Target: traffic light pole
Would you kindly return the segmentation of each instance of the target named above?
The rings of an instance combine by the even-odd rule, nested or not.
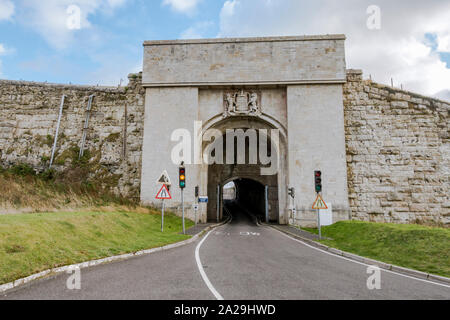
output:
[[[219,224],[220,220],[220,185],[217,185],[217,221]]]
[[[183,235],[184,233],[185,235],[185,217],[184,198],[184,190],[186,186],[186,169],[184,165],[184,162],[181,162],[181,164],[179,168],[179,186],[181,190],[182,213]]]
[[[265,186],[265,217],[266,223],[269,223],[269,202],[268,197],[269,187],[267,186]]]
[[[319,236],[319,240],[322,240],[321,230],[321,226],[320,213],[320,209],[316,210],[318,211],[318,226]]]
[[[183,230],[183,234],[185,234],[185,216],[184,199],[184,189],[181,189],[181,193],[182,209],[182,216]]]
[[[317,170],[317,171],[314,172],[315,178],[315,189],[317,193],[318,197],[322,191],[322,171]],[[318,222],[319,240],[322,240],[321,229],[320,213],[320,209],[317,210],[318,212],[317,216]]]

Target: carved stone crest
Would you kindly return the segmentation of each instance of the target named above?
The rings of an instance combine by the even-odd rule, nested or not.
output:
[[[255,91],[245,91],[242,89],[237,91],[229,91],[224,93],[224,109],[225,107],[224,117],[242,115],[259,116],[261,115],[260,100],[260,95]]]

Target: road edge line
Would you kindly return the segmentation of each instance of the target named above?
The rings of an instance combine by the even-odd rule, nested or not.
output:
[[[199,251],[200,251],[201,246],[211,233],[214,230],[210,230],[207,234],[197,246],[195,250],[195,258],[199,272],[204,282],[208,288],[217,300],[225,300],[215,288],[210,281],[204,270],[200,257]]]
[[[335,256],[348,261],[367,266],[377,266],[384,271],[412,279],[444,287],[450,288],[450,278],[430,274],[415,270],[402,267],[363,257],[334,248],[325,245],[289,232],[280,229],[275,226],[265,224],[261,226],[269,227],[285,236],[286,237],[291,239],[304,245],[327,254]],[[440,283],[442,282],[448,283],[449,284]]]
[[[210,230],[207,234],[197,246],[195,250],[195,258],[197,265],[198,269],[203,280],[206,285],[211,292],[215,296],[216,300],[224,300],[224,299],[221,294],[217,291],[210,281],[209,278],[204,270],[200,257],[200,249],[202,245],[208,237],[213,230]],[[231,213],[228,218],[222,223],[215,225],[213,229],[220,226],[230,223],[232,219]]]
[[[142,250],[135,252],[93,260],[83,262],[75,264],[49,269],[15,280],[11,282],[0,285],[0,294],[4,294],[13,289],[16,289],[27,284],[49,277],[58,275],[77,268],[82,269],[101,265],[113,262],[124,261],[137,257],[152,254],[156,252],[169,250],[190,244],[196,241],[203,236],[206,232],[210,232],[213,229],[222,225],[228,223],[228,218],[226,221],[206,227],[206,228],[190,238],[186,240],[155,248]]]

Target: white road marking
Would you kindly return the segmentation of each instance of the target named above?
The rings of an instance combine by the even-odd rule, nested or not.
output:
[[[241,232],[240,235],[243,236],[260,236],[260,233],[250,232]]]
[[[326,254],[336,257],[358,264],[366,266],[371,266],[371,265],[357,261],[349,259],[345,257],[334,254],[315,247],[308,244],[300,240],[294,238],[280,231],[273,228],[267,227],[275,231],[292,240],[302,244],[303,245],[323,253]],[[382,271],[390,273],[411,279],[428,283],[448,288],[450,288],[450,286],[448,285],[443,284],[427,280],[414,277],[388,270],[381,268]]]
[[[195,257],[199,271],[203,279],[208,288],[213,294],[217,300],[224,300],[224,299],[211,283],[208,277],[205,272],[202,264],[200,258],[199,252],[201,247],[203,243],[208,237],[211,233],[212,229],[202,240],[197,246],[195,250]]]

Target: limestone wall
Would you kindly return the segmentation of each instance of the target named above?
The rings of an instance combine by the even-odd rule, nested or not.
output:
[[[348,82],[344,87],[345,124],[347,153],[349,196],[353,217],[362,220],[403,223],[428,223],[450,225],[450,181],[450,132],[450,104],[437,100],[363,80],[361,71],[349,71]]]
[[[430,223],[450,226],[450,136],[449,103],[363,80],[361,71],[350,71],[343,89],[346,148],[348,171],[349,202],[353,217],[361,220],[404,223]],[[64,93],[66,98],[54,166],[56,170],[70,169],[77,163],[88,98],[91,94],[95,95],[86,144],[86,154],[80,163],[88,167],[92,180],[96,183],[111,187],[115,192],[138,199],[140,195],[145,93],[141,86],[141,75],[131,75],[128,88],[108,88],[11,81],[0,81],[0,164],[5,167],[20,163],[28,163],[41,172],[48,168],[55,131],[61,97]],[[159,150],[147,150],[151,153]]]
[[[193,86],[200,87],[204,86],[223,85],[231,86],[238,85],[280,85],[310,83],[345,83],[345,35],[323,35],[314,36],[213,39],[148,41],[144,42],[143,82],[145,87],[178,86]]]
[[[127,88],[112,88],[66,85],[59,85],[29,82],[7,81],[0,81],[0,159],[2,167],[8,167],[15,164],[24,163],[32,165],[36,170],[41,172],[48,169],[55,133],[62,94],[66,95],[54,166],[59,171],[73,167],[77,162],[84,124],[88,97],[94,95],[89,126],[87,133],[85,156],[79,162],[89,169],[92,181],[112,188],[114,192],[133,197],[139,198],[141,163],[144,103],[144,92],[141,86],[141,75],[130,75],[130,82]]]

